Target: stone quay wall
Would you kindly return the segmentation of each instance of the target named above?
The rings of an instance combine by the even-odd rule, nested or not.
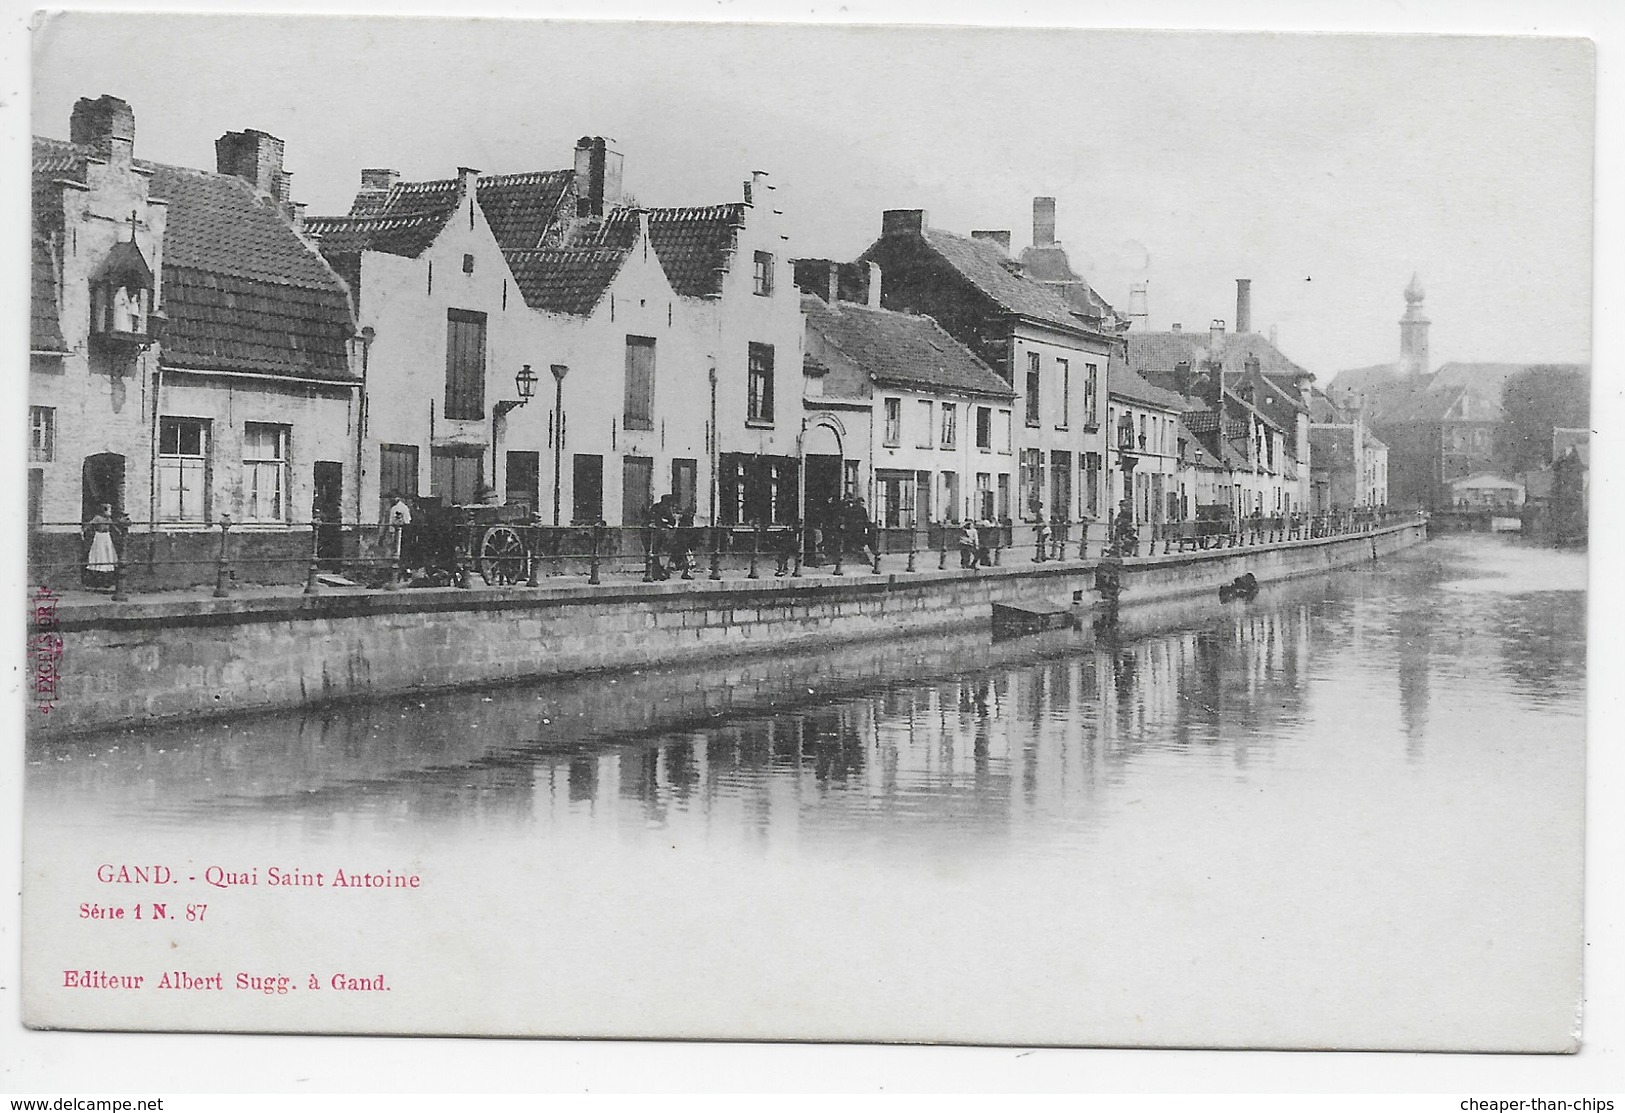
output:
[[[808,578],[389,591],[63,605],[57,614],[63,645],[57,701],[47,715],[29,708],[31,731],[54,734],[194,716],[278,709],[325,702],[768,652],[989,623],[992,603],[1036,607],[1062,605],[1081,589],[1091,599],[1097,561],[1025,562],[1008,550],[1003,567]],[[1426,525],[1413,521],[1367,533],[1123,560],[1124,607],[1210,592],[1247,572],[1263,583],[1374,559],[1425,540]]]

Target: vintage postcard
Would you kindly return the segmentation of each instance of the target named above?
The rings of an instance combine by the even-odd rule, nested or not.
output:
[[[1587,39],[78,13],[40,15],[32,41],[22,1019],[34,1029],[940,1043],[1113,1047],[1575,1052],[1582,1040],[1595,55]]]

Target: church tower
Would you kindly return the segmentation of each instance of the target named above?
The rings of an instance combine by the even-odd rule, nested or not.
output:
[[[1422,376],[1429,372],[1428,333],[1430,321],[1421,308],[1425,292],[1414,272],[1404,292],[1407,308],[1400,322],[1400,377],[1405,378]]]

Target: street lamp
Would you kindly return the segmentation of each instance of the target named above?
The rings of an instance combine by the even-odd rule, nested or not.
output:
[[[553,364],[550,369],[555,381],[555,401],[553,441],[554,449],[553,504],[553,525],[560,526],[561,500],[561,460],[564,431],[562,404],[562,384],[569,370],[567,365]],[[535,377],[531,375],[530,380],[531,388],[534,388]],[[521,375],[528,374],[530,369],[527,364]]]
[[[534,394],[537,377],[533,372],[529,364],[525,364],[515,376],[515,383],[520,406],[525,405]]]

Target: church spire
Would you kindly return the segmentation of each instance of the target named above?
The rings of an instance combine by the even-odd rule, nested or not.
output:
[[[1425,293],[1417,274],[1413,274],[1403,293],[1407,304],[1406,311],[1400,321],[1400,376],[1405,377],[1418,377],[1429,373],[1428,332],[1430,321],[1423,311],[1422,306]]]

